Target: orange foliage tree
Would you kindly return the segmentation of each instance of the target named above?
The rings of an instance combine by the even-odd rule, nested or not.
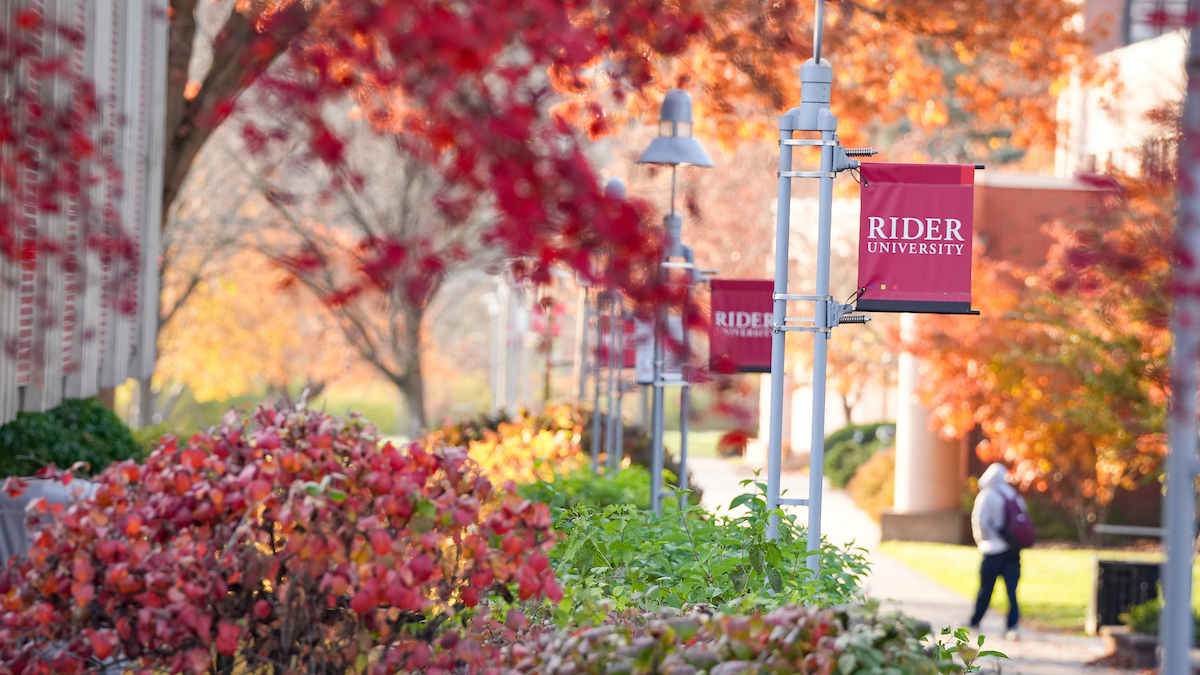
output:
[[[892,155],[947,161],[1011,161],[1032,147],[1052,148],[1056,132],[1055,95],[1086,60],[1086,38],[1072,22],[1079,7],[1068,0],[1041,0],[1013,3],[925,0],[827,1],[822,56],[835,67],[833,112],[840,116],[840,134],[847,145],[872,144],[890,149]],[[812,2],[703,1],[695,3],[706,19],[705,34],[680,56],[651,62],[652,85],[633,98],[632,113],[644,119],[656,113],[662,90],[676,84],[704,90],[705,96],[697,98],[699,135],[717,129],[726,141],[774,137],[775,114],[800,103],[800,86],[796,68],[812,56]],[[581,87],[579,97],[567,106],[582,110],[591,93]]]
[[[457,425],[446,425],[426,436],[426,442],[433,445],[466,446],[470,458],[478,464],[481,472],[497,485],[512,481],[517,484],[529,484],[540,480],[553,481],[556,476],[566,475],[585,466],[588,460],[581,448],[583,421],[577,409],[567,405],[550,406],[540,414],[523,413],[510,420],[499,419],[494,430],[485,424],[467,422]]]
[[[183,291],[188,291],[187,303],[180,303],[160,332],[156,377],[169,384],[186,386],[198,401],[222,400],[265,389],[285,394],[293,384],[305,387],[314,398],[326,384],[350,372],[353,358],[341,335],[322,314],[317,297],[301,288],[283,290],[279,287],[285,276],[275,262],[243,243],[191,285],[180,287],[185,279],[168,272],[163,294],[170,298]],[[271,302],[256,301],[270,296]],[[253,303],[255,311],[245,311]]]
[[[1047,265],[1031,273],[979,260],[974,291],[982,316],[926,320],[911,349],[922,355],[927,371],[922,380],[922,396],[945,436],[961,436],[978,424],[989,441],[977,450],[984,460],[1009,460],[1026,486],[1048,493],[1073,516],[1081,537],[1086,537],[1090,524],[1105,521],[1115,491],[1157,477],[1165,449],[1165,416],[1168,391],[1170,241],[1173,230],[1174,181],[1152,178],[1125,182],[1125,190],[1086,222],[1056,224],[1050,229],[1056,241]]]

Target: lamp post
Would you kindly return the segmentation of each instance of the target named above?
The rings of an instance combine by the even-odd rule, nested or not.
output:
[[[607,398],[608,416],[605,438],[605,450],[608,460],[608,470],[613,471],[619,470],[623,448],[618,445],[620,430],[623,425],[620,400],[621,379],[624,363],[624,356],[621,350],[620,336],[623,331],[624,304],[616,290],[610,289],[610,310],[608,324],[609,329],[607,346],[609,359],[609,377]],[[616,199],[625,199],[625,185],[620,179],[614,178],[609,180],[605,187],[606,195]]]
[[[576,320],[575,349],[575,357],[573,379],[578,389],[576,399],[581,404],[587,397],[587,384],[589,367],[588,352],[589,347],[588,332],[590,325],[591,315],[589,289],[591,284],[580,275],[576,275],[576,283],[578,290],[578,308]]]
[[[666,165],[672,167],[672,179],[670,211],[664,218],[664,227],[668,236],[668,243],[659,272],[661,282],[664,269],[674,257],[685,258],[689,283],[693,280],[694,256],[690,248],[683,245],[680,239],[682,220],[675,208],[677,166],[688,165],[712,168],[713,163],[700,144],[692,136],[693,121],[691,96],[681,89],[670,89],[666,95],[660,112],[659,135],[636,162],[640,164]],[[658,516],[662,511],[662,497],[664,392],[663,387],[664,345],[660,333],[668,328],[667,307],[661,303],[656,318],[653,342],[653,370],[651,508]],[[680,472],[686,482],[687,468],[686,464],[687,442],[686,407],[689,389],[686,377],[681,384],[681,454]]]
[[[623,363],[616,344],[619,319],[623,311],[622,303],[618,294],[615,290],[610,290],[608,322],[607,348],[608,362],[607,419],[604,448],[608,458],[608,465],[610,469],[615,469],[614,461],[616,450],[615,442],[617,426],[620,422],[619,418],[620,412],[617,406],[617,389],[620,385],[620,374]]]
[[[618,380],[616,392],[616,399],[617,421],[613,443],[615,450],[609,454],[609,467],[614,472],[620,470],[624,452],[623,398],[625,390],[625,383],[622,375],[624,364],[624,328],[627,317],[622,306],[622,310],[619,316],[619,322],[620,330],[614,332],[614,350],[620,360],[619,364],[622,369],[618,371]]]
[[[604,334],[602,328],[603,304],[605,296],[605,291],[599,290],[596,297],[594,314],[596,319],[596,341],[597,349],[593,361],[593,379],[594,389],[591,424],[591,440],[590,447],[592,474],[599,474],[599,461],[601,445],[601,431],[600,426],[601,410],[600,406],[601,386],[601,368],[599,348],[603,343]]]

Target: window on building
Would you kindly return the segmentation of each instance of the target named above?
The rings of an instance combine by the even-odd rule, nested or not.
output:
[[[1125,5],[1126,14],[1124,24],[1126,30],[1125,43],[1130,44],[1159,36],[1180,26],[1187,9],[1187,0],[1126,0]]]

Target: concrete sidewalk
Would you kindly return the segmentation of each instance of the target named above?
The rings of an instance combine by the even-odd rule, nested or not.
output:
[[[879,551],[879,528],[843,491],[831,489],[827,482],[823,494],[822,533],[832,541],[859,546],[866,550],[871,570],[865,585],[869,597],[880,600],[884,606],[898,609],[908,615],[929,622],[937,633],[942,627],[962,627],[969,619],[973,602]],[[982,672],[1028,675],[1126,675],[1135,671],[1088,666],[1088,662],[1104,655],[1105,651],[1099,638],[1036,631],[1023,629],[1016,641],[1004,639],[1004,619],[991,610],[982,622],[982,631],[986,637],[985,648],[1008,654],[1009,660],[987,659]],[[694,481],[703,491],[703,505],[711,510],[726,510],[732,499],[746,491],[740,482],[754,478],[754,472],[736,460],[693,458],[689,462]],[[787,472],[781,476],[781,489],[787,497],[804,498],[809,494],[807,473]],[[798,510],[801,519],[807,518],[801,506]],[[765,472],[758,480],[765,483]]]

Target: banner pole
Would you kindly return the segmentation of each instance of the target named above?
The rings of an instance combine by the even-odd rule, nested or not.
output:
[[[781,330],[785,323],[787,301],[782,297],[788,293],[788,269],[790,221],[791,179],[783,174],[792,171],[792,146],[780,143],[780,148],[776,227],[771,371],[770,423],[768,440],[767,507],[769,515],[766,533],[769,540],[778,539],[778,516],[774,512],[779,506],[781,465],[786,333]],[[791,140],[793,131],[783,129],[783,117],[781,117],[780,141]]]
[[[624,443],[623,398],[625,390],[623,376],[625,361],[624,333],[626,318],[623,307],[620,317],[619,330],[616,334],[616,350],[619,360],[617,392],[617,421],[615,437],[615,454],[609,457],[609,465],[613,472],[620,470],[624,452]]]
[[[601,410],[600,406],[601,384],[601,378],[599,348],[603,343],[603,335],[601,321],[603,310],[603,291],[597,289],[593,312],[596,322],[596,339],[597,351],[592,361],[594,365],[593,382],[594,387],[591,426],[591,463],[593,474],[598,474],[599,470],[600,444],[600,422]]]
[[[616,451],[616,427],[618,423],[616,417],[619,413],[616,403],[616,389],[619,385],[619,374],[623,356],[617,352],[618,319],[622,309],[620,299],[614,292],[610,309],[608,325],[609,329],[608,351],[609,373],[607,400],[608,415],[605,438],[605,449],[608,456],[608,463],[610,467],[614,467],[614,455]]]
[[[680,395],[680,457],[679,468],[680,474],[677,478],[680,508],[684,509],[687,505],[689,484],[688,477],[688,455],[691,372],[691,349],[690,332],[687,322],[687,310],[692,306],[695,277],[695,255],[690,247],[682,246],[685,259],[692,267],[686,270],[687,278],[686,299],[681,318],[684,361],[681,365],[683,380]]]
[[[653,370],[654,374],[653,385],[651,484],[651,510],[657,517],[662,515],[662,492],[664,409],[664,390],[662,379],[664,355],[663,342],[658,333],[666,323],[665,307],[656,311],[656,321],[653,357]]]
[[[815,326],[818,330],[814,331],[813,391],[810,456],[809,515],[807,535],[807,551],[819,553],[821,541],[821,524],[823,488],[825,402],[828,343],[831,333],[828,307],[830,300],[818,300],[815,305]],[[819,186],[819,206],[818,259],[816,279],[816,295],[822,298],[830,294],[830,257],[834,146],[823,144],[821,154],[821,176]],[[819,571],[820,555],[810,555],[807,560],[808,568],[815,573]],[[837,142],[836,132],[822,131],[822,140]]]
[[[582,404],[586,398],[586,386],[588,377],[587,370],[588,366],[586,357],[588,346],[588,340],[589,300],[586,286],[579,285],[577,319],[576,323],[574,375],[577,388],[577,403]]]
[[[813,60],[819,65],[822,59],[824,10],[824,0],[817,0],[815,7],[814,32],[814,37],[813,41],[814,47],[814,53]]]
[[[830,111],[833,68],[821,58],[824,9],[822,0],[817,0],[814,24],[814,58],[801,67],[801,106],[779,116],[780,144],[772,346],[770,431],[768,445],[767,508],[771,513],[767,527],[768,539],[778,538],[778,508],[781,504],[780,488],[785,350],[786,331],[804,329],[785,326],[791,190],[789,181],[794,177],[819,177],[818,256],[813,332],[814,341],[812,430],[809,495],[806,500],[787,500],[788,504],[808,505],[809,515],[806,539],[808,552],[819,552],[821,540],[820,526],[823,483],[825,394],[828,340],[831,329],[838,321],[831,318],[834,309],[842,306],[829,298],[829,281],[832,191],[835,163],[837,119]],[[820,172],[792,171],[792,147],[796,144],[821,147]],[[821,140],[793,139],[796,131],[821,132]],[[814,554],[807,559],[808,570],[819,572],[820,558]]]

